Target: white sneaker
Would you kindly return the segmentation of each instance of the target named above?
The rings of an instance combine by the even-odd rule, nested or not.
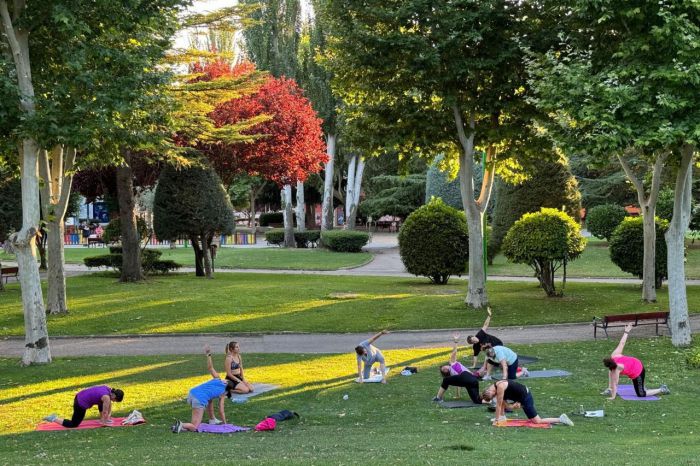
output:
[[[49,422],[54,422],[57,418],[58,416],[55,414],[51,414],[47,416],[42,419]]]
[[[484,381],[492,380],[492,377],[488,374],[487,374],[483,376],[482,379]]]
[[[527,377],[529,376],[529,372],[527,368],[523,367],[521,371],[521,377]]]
[[[562,414],[559,418],[560,423],[569,426],[574,426],[574,424],[571,420],[566,414]]]
[[[611,395],[611,390],[610,388],[606,388],[606,389],[600,392],[600,395],[609,396]]]
[[[219,425],[223,424],[223,421],[220,420],[215,417],[213,418],[211,418],[208,423],[211,425]]]

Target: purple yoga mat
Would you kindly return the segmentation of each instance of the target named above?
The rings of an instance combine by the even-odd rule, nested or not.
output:
[[[228,424],[214,425],[210,424],[203,423],[198,426],[197,432],[206,433],[227,434],[231,433],[242,432],[252,430],[248,427],[244,427]]]
[[[621,397],[622,399],[630,401],[654,401],[659,400],[659,397],[655,396],[640,397],[636,396],[636,393],[632,385],[620,385],[617,389],[617,395]]]

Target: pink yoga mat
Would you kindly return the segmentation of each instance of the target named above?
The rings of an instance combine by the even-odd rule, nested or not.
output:
[[[542,428],[546,429],[551,428],[551,424],[540,424],[529,421],[531,420],[517,419],[507,419],[506,423],[500,423],[496,424],[496,427],[519,427],[538,428]]]
[[[620,385],[617,389],[617,395],[623,399],[629,401],[655,401],[660,399],[659,397],[655,396],[639,397],[637,396],[633,385]]]
[[[110,425],[102,425],[99,420],[94,419],[90,420],[85,420],[76,428],[67,428],[52,422],[43,422],[37,425],[36,431],[63,431],[70,430],[91,429],[105,427],[127,427],[131,425],[122,425],[121,422],[126,418],[112,418],[114,422]]]

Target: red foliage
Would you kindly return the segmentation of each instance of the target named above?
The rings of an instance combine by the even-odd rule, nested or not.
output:
[[[321,126],[322,119],[318,118],[310,103],[296,83],[292,80],[284,78],[269,78],[255,94],[229,101],[218,106],[211,116],[217,125],[233,124],[249,118],[264,114],[273,115],[272,119],[248,129],[247,134],[265,134],[253,143],[223,144],[202,148],[205,153],[224,182],[228,184],[236,174],[243,173],[261,176],[280,185],[306,180],[309,174],[321,171],[323,163],[327,161]]]
[[[255,65],[250,62],[242,62],[232,67],[229,62],[221,60],[204,65],[196,63],[192,66],[192,73],[201,73],[202,75],[192,80],[194,82],[215,80],[221,77],[237,77],[252,73],[255,69]]]

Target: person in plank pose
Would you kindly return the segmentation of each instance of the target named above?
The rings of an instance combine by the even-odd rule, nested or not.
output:
[[[450,358],[449,364],[440,367],[440,372],[443,378],[441,386],[433,400],[437,402],[443,401],[443,397],[449,386],[456,386],[458,395],[461,387],[466,388],[468,394],[473,403],[478,404],[482,403],[479,393],[479,379],[457,360],[458,335],[453,335],[453,347]]]
[[[370,378],[372,366],[376,363],[380,363],[380,372],[382,376],[381,382],[386,384],[386,366],[384,357],[382,353],[379,349],[372,345],[378,338],[389,333],[387,330],[383,330],[367,340],[362,341],[359,345],[354,348],[357,356],[357,361],[358,381],[362,383],[366,379]]]
[[[609,395],[609,400],[614,400],[616,397],[620,374],[628,377],[632,380],[636,395],[639,397],[653,396],[659,394],[670,394],[670,391],[664,383],[657,389],[646,390],[644,385],[645,377],[645,368],[640,360],[630,356],[622,355],[629,333],[634,325],[630,324],[625,326],[623,335],[618,345],[609,357],[603,359],[603,365],[609,369],[608,376],[608,388],[600,394]]]
[[[503,342],[498,338],[485,332],[489,326],[492,315],[491,307],[487,307],[487,311],[488,315],[481,328],[476,335],[469,335],[467,338],[467,343],[472,345],[473,353],[472,367],[477,367],[478,361],[478,357],[484,345],[490,345],[491,347],[502,346]],[[495,362],[486,358],[484,368],[485,368],[485,372],[483,376],[483,380],[490,380],[491,367],[497,365]]]
[[[521,377],[527,377],[529,374],[527,368],[522,368],[518,372],[518,356],[514,351],[504,345],[492,347],[487,344],[481,348],[486,350],[487,359],[479,373],[487,373],[487,366],[494,363],[501,367],[502,375],[502,380],[514,380]],[[494,362],[488,362],[489,360]]]
[[[498,425],[507,421],[505,413],[507,409],[522,409],[531,422],[539,424],[562,424],[571,426],[575,425],[566,414],[562,414],[559,418],[541,418],[537,413],[532,395],[528,387],[517,382],[506,380],[500,380],[491,385],[483,391],[481,396],[484,401],[489,402],[495,398],[496,400],[496,416],[493,421],[493,425]],[[507,403],[507,400],[512,403]]]
[[[125,393],[120,389],[113,389],[106,385],[95,386],[79,391],[74,398],[73,409],[73,413],[71,419],[60,418],[55,413],[45,417],[44,420],[56,423],[67,428],[76,428],[81,424],[85,417],[87,410],[96,405],[100,413],[100,423],[104,425],[109,425],[113,422],[111,418],[112,406],[112,402],[122,402]]]
[[[221,380],[219,375],[214,368],[212,360],[211,349],[209,345],[205,345],[204,349],[207,360],[207,368],[212,378],[208,381],[196,386],[189,391],[187,402],[192,408],[191,423],[184,423],[178,420],[171,428],[173,433],[179,433],[185,430],[195,432],[200,425],[203,417],[205,407],[218,398],[219,402],[219,412],[222,423],[226,423],[224,399],[231,397],[234,389],[233,382]]]

